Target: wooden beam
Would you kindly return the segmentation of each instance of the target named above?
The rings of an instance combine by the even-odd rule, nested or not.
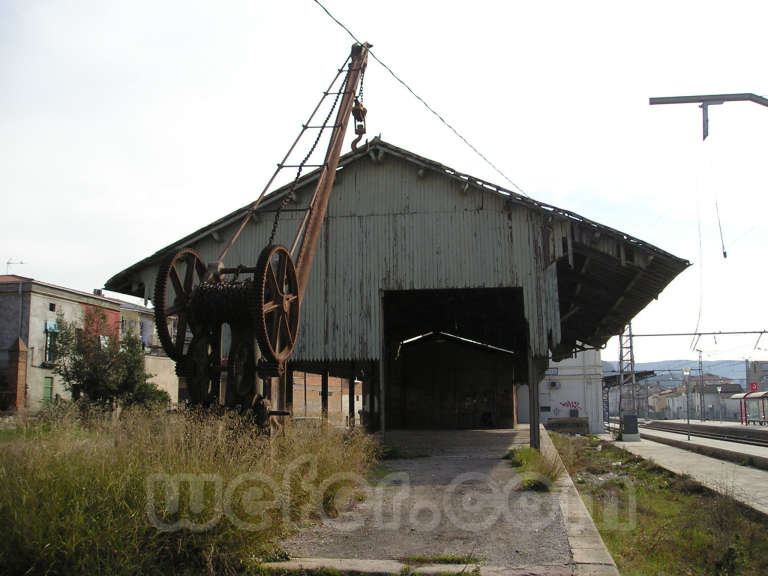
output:
[[[355,377],[351,376],[348,380],[349,387],[348,398],[348,420],[350,429],[355,427]]]
[[[529,395],[529,415],[530,437],[529,444],[531,448],[540,449],[540,436],[539,425],[540,419],[539,396],[539,377],[535,359],[529,347],[528,354],[528,373]]]
[[[325,368],[322,373],[321,378],[321,407],[322,421],[328,421],[328,381],[329,375],[328,370],[329,369]]]

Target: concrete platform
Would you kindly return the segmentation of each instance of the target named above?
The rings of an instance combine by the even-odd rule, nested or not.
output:
[[[399,574],[409,571],[428,574],[442,572],[467,573],[477,569],[482,576],[553,575],[618,575],[616,567],[567,473],[562,476],[548,493],[523,492],[517,489],[522,476],[502,458],[510,448],[528,445],[527,425],[513,430],[403,431],[387,432],[382,440],[394,448],[399,459],[385,461],[385,468],[367,485],[364,502],[356,501],[333,521],[322,521],[304,529],[283,543],[291,561],[265,564],[264,568],[278,572],[325,568],[371,574]],[[441,564],[436,562],[440,556],[471,556],[478,558],[477,565]],[[544,429],[541,433],[543,450],[556,453]]]
[[[699,425],[714,426],[726,428],[745,429],[762,431],[768,434],[768,427],[760,425],[752,425],[746,426],[737,421],[730,421],[706,420],[702,421],[698,419],[691,419],[691,425]],[[682,424],[687,424],[687,419],[666,419],[664,420],[655,420],[661,422],[666,422]]]
[[[731,496],[764,514],[768,514],[768,471],[738,464],[707,456],[688,450],[654,441],[644,437],[640,442],[615,442],[615,444],[634,454],[653,461],[663,467],[678,474],[687,474],[709,488]],[[692,437],[691,443],[702,445],[719,441]],[[665,434],[678,440],[682,437],[683,441],[687,442],[684,435],[651,431],[655,434]],[[733,449],[734,442],[719,442]],[[738,450],[742,447],[751,449],[756,447],[736,444]]]
[[[640,433],[643,438],[673,445],[673,446],[701,453],[705,455],[728,460],[739,463],[750,459],[761,464],[759,468],[768,469],[768,447],[758,446],[731,441],[720,440],[691,436],[690,442],[685,434],[642,428]]]

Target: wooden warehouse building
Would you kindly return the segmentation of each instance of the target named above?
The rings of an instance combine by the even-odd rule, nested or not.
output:
[[[564,358],[581,348],[602,346],[660,293],[690,263],[640,240],[567,211],[537,201],[467,175],[376,138],[355,151],[342,156],[323,231],[301,311],[299,339],[290,368],[362,380],[367,423],[373,430],[425,426],[447,428],[483,425],[509,425],[514,419],[514,383],[530,383],[530,423],[538,423],[538,382],[550,359]],[[112,277],[106,284],[106,289],[151,299],[158,264],[165,254],[188,245],[212,262],[250,207],[244,207],[181,239]],[[268,240],[276,208],[290,191],[287,185],[267,196],[227,257],[225,266],[254,265]],[[295,191],[296,200],[282,214],[276,242],[290,246],[318,177],[317,171],[304,176]],[[421,335],[449,335],[408,343]],[[422,347],[424,367],[413,361]],[[538,443],[538,428],[532,427],[532,443]],[[466,368],[457,372],[457,357]]]

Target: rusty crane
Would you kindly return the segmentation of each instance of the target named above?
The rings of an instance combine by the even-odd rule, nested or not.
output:
[[[356,44],[323,98],[333,93],[331,88],[342,73],[346,72],[332,109],[323,125],[315,128],[332,130],[319,179],[291,247],[274,244],[278,212],[270,241],[262,251],[255,266],[242,265],[225,267],[223,261],[260,204],[267,190],[295,147],[305,130],[312,127],[307,123],[259,197],[252,205],[216,261],[207,264],[193,248],[187,247],[166,255],[159,267],[154,290],[155,321],[158,335],[165,351],[176,363],[177,373],[185,378],[192,403],[207,405],[217,400],[219,383],[222,370],[221,353],[222,325],[229,324],[232,337],[226,366],[227,378],[225,405],[255,411],[263,424],[270,413],[269,406],[257,391],[257,376],[265,379],[283,375],[285,366],[297,343],[301,307],[327,208],[349,120],[353,117],[357,137],[352,144],[354,148],[365,132],[365,109],[362,103],[362,85],[370,44]],[[335,123],[327,125],[336,103],[338,107]],[[310,117],[310,121],[320,107],[322,98]],[[297,180],[305,163],[307,158],[298,168]],[[283,202],[281,209],[290,199],[290,194]]]

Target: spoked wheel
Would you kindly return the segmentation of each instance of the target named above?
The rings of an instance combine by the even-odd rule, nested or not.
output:
[[[288,249],[283,246],[267,246],[262,252],[256,268],[254,296],[251,303],[251,309],[257,340],[262,353],[268,361],[282,365],[287,361],[294,349],[298,335],[300,312],[298,284],[295,265]]]
[[[190,343],[188,353],[176,366],[184,366],[180,373],[185,379],[191,402],[196,405],[209,405],[214,401],[218,393],[218,386],[220,379],[220,350],[219,343],[220,335],[216,334],[211,335],[205,332],[194,337]]]
[[[232,330],[232,341],[227,364],[226,405],[231,407],[239,405],[244,409],[250,408],[253,404],[256,394],[256,379],[255,342],[252,334]]]
[[[156,329],[161,343],[168,356],[177,362],[184,356],[186,335],[190,320],[190,305],[193,291],[204,279],[206,272],[206,266],[199,254],[191,248],[184,248],[174,254],[168,255],[161,263],[155,285],[154,300]],[[176,323],[169,329],[168,322],[175,317]]]

